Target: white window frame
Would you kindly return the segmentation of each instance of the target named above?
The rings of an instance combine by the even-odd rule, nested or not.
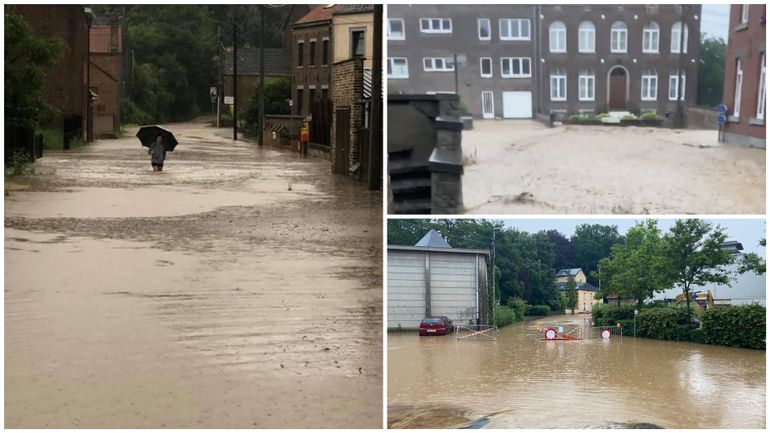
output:
[[[680,95],[677,94],[677,89],[681,94],[681,99],[684,100],[686,92],[685,93],[686,85],[686,76],[683,72],[682,74],[670,74],[669,78],[668,101],[678,101]],[[679,80],[681,76],[681,89],[679,86]]]
[[[592,73],[588,73],[582,72],[578,77],[578,101],[595,101],[595,75]],[[590,88],[588,85],[590,81]]]
[[[680,20],[672,25],[671,32],[671,40],[670,53],[680,53],[680,46],[679,48],[680,37],[679,33],[683,27],[684,32],[683,43],[684,49],[683,53],[687,54],[688,50],[689,29],[686,23],[682,23]]]
[[[454,71],[454,57],[423,57],[422,61],[423,65],[423,70],[426,72],[450,72]],[[430,66],[426,66],[426,61],[430,62]],[[441,61],[441,67],[438,67],[438,61]]]
[[[423,33],[452,33],[452,18],[420,18],[420,31]],[[439,28],[434,28],[433,24],[435,20],[439,20]],[[445,19],[448,23],[448,28],[444,27]],[[428,26],[423,25],[428,22]]]
[[[611,53],[627,53],[628,49],[628,27],[623,21],[617,21],[611,25],[611,32],[610,49]],[[614,28],[616,24],[622,24],[623,28]],[[615,43],[616,39],[618,43],[616,48]]]
[[[490,91],[482,91],[482,117],[485,119],[494,119],[495,115],[494,96],[494,92]],[[486,113],[484,110],[484,94],[486,94],[490,95],[491,105],[491,109],[492,109],[491,113]]]
[[[387,77],[389,79],[409,79],[408,59],[405,57],[390,57],[387,59],[391,72],[395,72],[394,61],[399,60],[404,60],[403,67],[406,74],[400,75],[388,74]]]
[[[567,75],[565,71],[559,71],[556,73],[551,73],[549,77],[549,92],[551,101],[567,101]],[[563,96],[560,91],[561,89],[559,82],[563,82],[564,94],[563,92]],[[556,95],[554,94],[554,90],[557,90]],[[556,86],[553,85],[556,81]]]
[[[762,51],[760,58],[760,74],[758,90],[758,97],[756,113],[756,119],[760,120],[764,120],[765,116],[766,102],[766,53]]]
[[[566,26],[564,22],[560,21],[555,21],[549,24],[549,51],[552,53],[567,53],[566,42]]]
[[[400,18],[388,18],[387,35],[387,40],[405,40],[405,27],[404,20]],[[401,23],[401,36],[399,37],[393,35],[392,32],[391,22],[398,21]]]
[[[658,96],[658,73],[653,74],[645,73],[641,76],[641,101],[656,101]],[[645,95],[645,81],[648,84],[647,88],[648,92]],[[649,85],[654,82],[654,86]]]
[[[490,57],[481,57],[480,60],[480,74],[481,78],[492,78],[493,76],[493,69],[492,58]],[[483,63],[484,65],[484,60],[488,60],[489,64],[489,72],[488,74],[484,74]]]
[[[590,21],[582,21],[579,26],[579,33],[578,48],[580,53],[595,53],[595,46],[596,28],[594,23]],[[590,45],[591,49],[589,50],[584,49],[583,42],[590,40]],[[590,28],[586,27],[585,24],[590,25]],[[583,39],[589,37],[590,34],[590,39]]]
[[[532,67],[531,58],[525,57],[503,57],[500,59],[501,75],[502,78],[527,78],[531,77],[532,71]],[[514,68],[513,67],[514,62],[518,62],[520,72],[523,71],[523,65],[525,60],[527,61],[529,73],[525,74],[522,73],[516,74],[513,73]],[[504,63],[509,62],[509,74],[504,74]]]
[[[477,19],[477,31],[479,40],[483,40],[487,41],[491,40],[492,36],[491,21],[489,18],[481,18]],[[481,34],[482,22],[486,22],[486,24],[488,32],[488,36],[483,38]]]
[[[529,19],[511,18],[499,18],[499,36],[500,40],[512,40],[529,41],[531,37],[531,24]],[[523,21],[527,23],[527,36],[522,36],[523,32],[522,31],[523,26],[522,25]],[[508,23],[508,27],[510,31],[509,35],[503,32],[503,24],[504,22]],[[518,36],[511,36],[513,33],[514,23],[518,30]]]
[[[736,73],[734,93],[734,97],[732,115],[734,118],[739,119],[740,117],[741,102],[742,96],[743,74],[743,68],[742,61],[739,57],[736,61]]]
[[[660,26],[656,22],[652,21],[643,27],[643,36],[642,41],[643,45],[642,49],[643,53],[648,53],[655,54],[659,53],[660,37]]]
[[[743,4],[741,5],[741,9],[740,24],[744,24],[748,23],[749,19],[749,9],[750,5],[748,4]]]

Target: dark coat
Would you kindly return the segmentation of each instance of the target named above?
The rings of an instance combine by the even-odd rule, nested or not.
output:
[[[163,165],[165,160],[166,152],[164,145],[162,143],[154,142],[149,148],[148,152],[151,156],[151,163],[154,165]]]

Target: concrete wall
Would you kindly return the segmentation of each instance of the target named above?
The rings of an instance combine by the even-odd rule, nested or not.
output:
[[[373,13],[369,13],[351,14],[334,15],[333,22],[333,34],[332,38],[333,44],[333,55],[334,63],[340,62],[350,58],[350,31],[353,29],[365,29],[365,59],[364,68],[372,68],[373,42]]]
[[[316,98],[320,99],[326,89],[330,98],[331,72],[333,60],[332,28],[330,22],[323,22],[317,25],[292,28],[292,36],[291,55],[293,80],[292,87],[292,92],[295,103],[292,109],[292,114],[308,114],[310,105],[310,98],[311,88],[315,89]],[[304,47],[303,66],[298,66],[298,43],[303,40]],[[329,39],[328,56],[328,61],[326,65],[323,64],[323,39]],[[310,49],[312,40],[316,41],[315,65],[310,65]],[[303,89],[302,113],[298,112],[299,107],[297,88]]]
[[[729,143],[764,148],[766,135],[764,119],[757,119],[757,113],[758,93],[761,58],[766,49],[766,32],[764,20],[767,6],[763,4],[749,5],[749,19],[747,23],[740,23],[741,9],[742,5],[732,5],[730,11],[730,21],[727,53],[726,57],[724,93],[723,101],[728,107],[728,123],[725,127],[725,141]],[[735,107],[735,91],[737,59],[741,60],[743,75],[742,95],[739,117],[734,117]]]
[[[388,253],[388,329],[416,329],[426,313],[426,256],[429,261],[431,303],[430,314],[436,316],[447,316],[458,324],[474,323],[479,311],[484,312],[485,293],[479,293],[479,289],[486,291],[486,274],[485,257],[475,254],[392,251]]]

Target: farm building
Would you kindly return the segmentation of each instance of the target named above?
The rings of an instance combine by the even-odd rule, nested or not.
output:
[[[435,231],[431,230],[414,246],[388,246],[388,264],[387,268],[388,288],[388,329],[416,329],[424,316],[447,316],[457,324],[488,324],[491,320],[489,312],[490,297],[488,292],[489,282],[487,262],[489,255],[488,250],[477,250],[453,248]]]

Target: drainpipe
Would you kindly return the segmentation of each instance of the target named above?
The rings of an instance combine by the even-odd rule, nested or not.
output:
[[[474,280],[476,291],[475,289],[476,301],[476,324],[477,326],[481,324],[481,315],[479,299],[479,292],[480,292],[478,275],[479,261],[479,257],[477,253],[475,256],[475,263]]]
[[[684,53],[685,48],[684,43],[684,37],[686,25],[685,22],[686,11],[687,5],[682,4],[680,12],[680,31],[679,40],[680,38],[679,47],[679,63],[677,73],[678,74],[677,79],[677,128],[683,128],[684,126],[683,96],[684,90],[682,80],[683,71]]]
[[[425,275],[425,317],[431,316],[431,300],[430,267],[430,254],[426,252],[425,259],[425,270],[424,268]]]
[[[536,88],[538,96],[538,108],[537,112],[542,115],[545,114],[543,109],[544,101],[543,70],[543,64],[541,63],[542,53],[542,28],[540,20],[540,16],[542,13],[542,5],[537,5],[536,9],[533,7],[534,16],[533,23],[537,28],[537,37],[535,50],[536,54],[536,59],[532,63],[537,65],[538,71],[536,81]]]

